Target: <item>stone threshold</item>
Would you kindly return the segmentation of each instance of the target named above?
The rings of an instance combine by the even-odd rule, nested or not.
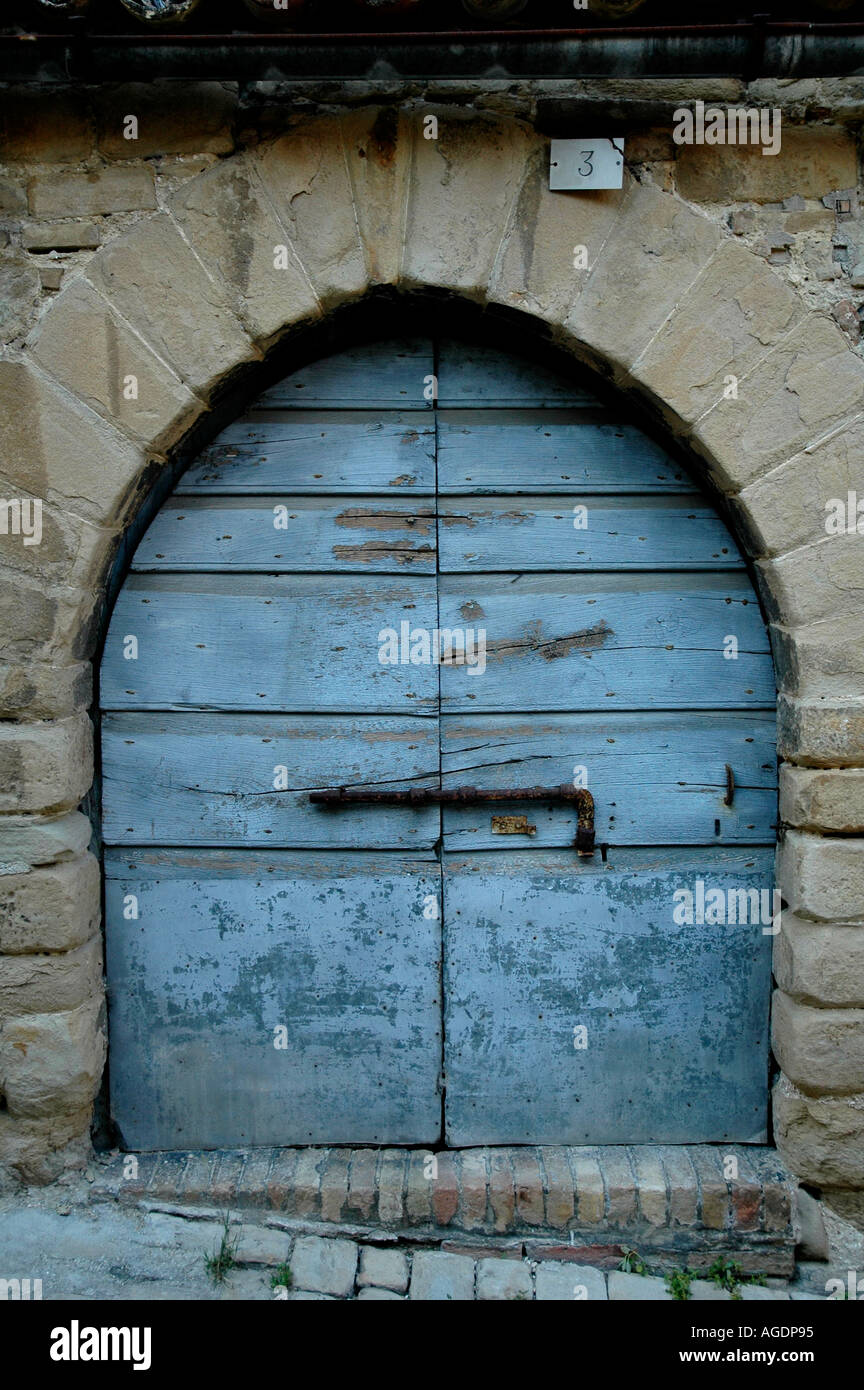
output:
[[[427,1149],[314,1147],[102,1155],[97,1163],[92,1195],[125,1203],[167,1202],[189,1207],[259,1209],[331,1234],[381,1234],[404,1241],[481,1250],[515,1242],[535,1259],[570,1260],[610,1267],[630,1248],[660,1264],[670,1262],[703,1269],[720,1255],[732,1256],[745,1271],[787,1276],[793,1272],[797,1224],[796,1185],[773,1148],[747,1145],[641,1146],[516,1146],[437,1151]]]

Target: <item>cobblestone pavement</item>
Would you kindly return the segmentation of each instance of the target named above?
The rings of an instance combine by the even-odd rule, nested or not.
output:
[[[225,1231],[223,1214],[213,1209],[176,1209],[164,1204],[143,1209],[85,1200],[86,1193],[54,1194],[0,1199],[0,1279],[42,1279],[42,1299],[113,1300],[411,1300],[672,1301],[664,1279],[569,1262],[526,1258],[519,1240],[503,1242],[495,1255],[426,1248],[383,1235],[365,1241],[333,1233],[323,1236],[266,1212],[251,1220],[232,1215],[228,1228],[234,1261],[221,1284],[214,1284],[205,1267],[205,1258],[219,1250]],[[741,1286],[742,1301],[825,1298],[825,1281],[834,1272],[829,1264],[799,1265],[793,1284],[770,1278],[765,1285]],[[692,1281],[692,1300],[729,1299],[730,1295],[704,1280]]]

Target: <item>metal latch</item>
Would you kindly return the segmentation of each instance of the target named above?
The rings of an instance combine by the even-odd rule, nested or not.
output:
[[[333,809],[356,803],[416,806],[435,804],[465,805],[485,801],[525,801],[560,800],[575,804],[577,815],[577,828],[574,845],[580,855],[590,857],[594,852],[595,831],[594,826],[594,799],[590,791],[567,784],[554,787],[539,787],[500,789],[480,789],[470,786],[447,789],[418,787],[400,791],[378,791],[342,787],[310,792],[309,801]]]

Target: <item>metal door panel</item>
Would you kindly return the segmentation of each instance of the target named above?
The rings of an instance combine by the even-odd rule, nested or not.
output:
[[[767,1117],[768,1035],[766,1003],[770,986],[772,938],[757,925],[675,925],[673,893],[703,881],[718,889],[772,886],[773,855],[770,850],[610,851],[608,863],[581,860],[574,854],[520,852],[444,857],[445,1059],[448,1144],[493,1144],[765,1142]],[[587,1047],[575,1047],[577,1026],[586,1028]]]
[[[106,910],[112,1041],[111,1106],[125,1146],[143,1150],[307,1143],[433,1143],[440,1129],[440,918],[428,910],[440,893],[439,867],[433,860],[371,855],[231,855],[173,850],[107,854]]]

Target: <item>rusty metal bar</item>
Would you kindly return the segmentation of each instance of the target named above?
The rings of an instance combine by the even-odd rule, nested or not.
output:
[[[574,804],[577,809],[577,830],[575,845],[580,855],[592,856],[594,849],[594,799],[590,791],[567,784],[551,787],[542,787],[479,789],[473,786],[464,786],[448,789],[420,787],[397,791],[375,790],[342,787],[310,792],[309,801],[333,809],[352,804],[361,804],[421,806],[436,804],[468,805],[480,802],[558,800]]]

